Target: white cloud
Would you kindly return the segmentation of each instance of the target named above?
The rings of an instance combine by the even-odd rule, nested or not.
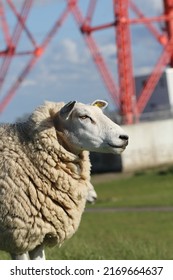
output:
[[[159,0],[153,0],[149,2],[151,3],[149,4],[152,4],[154,9],[158,12],[161,12],[159,11],[163,10],[163,1]]]
[[[140,66],[136,68],[135,72],[135,76],[148,75],[150,72],[151,74],[151,72],[153,68],[154,67],[148,66]]]
[[[36,81],[29,79],[26,78],[22,83],[22,85],[23,87],[34,86],[36,85]]]
[[[61,44],[63,48],[63,53],[64,59],[68,60],[70,62],[75,63],[79,63],[80,61],[79,55],[78,53],[78,49],[76,43],[72,40],[67,38],[63,40],[62,39]]]
[[[57,58],[58,60],[62,60],[70,63],[77,64],[83,64],[87,62],[90,57],[90,56],[83,40],[82,39],[80,40],[75,41],[75,40],[68,38],[64,38],[60,43],[58,47],[58,51]]]
[[[102,46],[101,47],[100,49],[103,55],[107,57],[111,57],[116,55],[116,49],[117,51],[116,44],[110,43],[108,43]]]

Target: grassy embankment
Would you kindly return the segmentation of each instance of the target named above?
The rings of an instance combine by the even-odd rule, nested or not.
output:
[[[98,200],[94,206],[87,206],[90,208],[97,209],[97,211],[85,212],[82,219],[78,232],[59,249],[57,247],[46,250],[47,258],[50,259],[173,259],[173,211],[164,211],[161,209],[158,211],[137,211],[131,208],[131,211],[117,212],[113,212],[109,211],[100,213],[99,208],[105,209],[109,208],[136,207],[141,208],[146,207],[158,207],[173,206],[173,168],[169,168],[164,170],[154,170],[123,177],[114,178],[110,177],[107,181],[100,182],[93,176],[93,180],[98,196]],[[0,259],[7,259],[8,255],[0,251]]]

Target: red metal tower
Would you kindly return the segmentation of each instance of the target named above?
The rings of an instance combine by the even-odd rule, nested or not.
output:
[[[0,102],[0,112],[2,112],[15,94],[21,83],[48,46],[50,42],[69,15],[72,14],[83,37],[91,53],[93,59],[114,102],[119,109],[124,123],[130,124],[137,120],[144,109],[166,65],[173,66],[173,0],[163,0],[164,11],[161,15],[150,18],[144,15],[142,11],[135,4],[132,0],[112,0],[112,10],[114,13],[114,18],[113,22],[96,26],[92,26],[92,21],[97,4],[97,0],[89,0],[88,9],[86,15],[83,15],[79,5],[80,0],[64,0],[66,4],[65,8],[45,37],[42,43],[38,43],[36,39],[27,25],[30,10],[34,4],[34,0],[23,0],[21,11],[18,11],[15,6],[15,1],[9,0],[5,0],[17,20],[14,30],[10,32],[9,24],[6,15],[6,10],[2,0],[0,0],[0,20],[6,48],[0,50],[0,56],[2,60],[0,67],[0,90],[6,80],[6,76],[13,58],[19,55],[29,56],[30,58],[22,72]],[[150,31],[153,36],[163,47],[162,53],[147,80],[138,98],[136,96],[135,91],[131,37],[131,26],[135,24],[143,24]],[[99,46],[94,37],[94,32],[107,29],[111,28],[115,38],[115,43],[117,47],[118,69],[118,73],[119,81],[117,85],[115,78],[109,69],[101,53]],[[32,50],[24,50],[19,52],[17,48],[23,31],[32,45]],[[165,22],[165,31],[158,31],[153,24],[155,22]],[[130,18],[130,11],[136,14],[135,18]]]

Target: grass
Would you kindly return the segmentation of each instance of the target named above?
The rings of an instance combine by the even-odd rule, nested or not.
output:
[[[96,204],[91,207],[133,207],[156,206],[173,206],[173,168],[170,168],[158,170],[154,170],[138,173],[129,177],[121,178],[107,182],[99,183],[100,184],[95,183],[94,185],[98,195],[98,199]]]
[[[160,211],[156,212],[139,212],[135,211],[127,212],[93,212],[84,212],[79,229],[75,235],[60,248],[56,247],[46,249],[47,259],[173,259],[173,212],[164,212]],[[93,208],[102,207],[124,207],[173,206],[173,168],[166,168],[168,169],[155,170],[139,173],[131,176],[114,179],[109,179],[105,182],[98,183],[93,178],[98,195],[98,200],[94,206],[88,206]],[[0,259],[7,259],[10,257],[5,253],[0,251]]]
[[[135,212],[133,213],[85,213],[82,220],[79,231],[74,235],[72,239],[65,243],[60,249],[56,248],[46,250],[48,259],[173,259],[173,213],[161,213],[157,212],[143,213]]]

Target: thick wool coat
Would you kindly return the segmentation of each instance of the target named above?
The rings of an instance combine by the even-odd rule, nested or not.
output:
[[[33,249],[40,244],[51,245],[60,245],[74,234],[78,228],[85,206],[90,178],[90,164],[88,152],[85,151],[76,156],[63,145],[63,132],[58,131],[58,127],[54,127],[54,117],[63,105],[63,103],[54,103],[48,102],[44,106],[37,108],[29,118],[23,123],[8,124],[0,126],[0,250],[4,250],[11,253],[20,254]]]

